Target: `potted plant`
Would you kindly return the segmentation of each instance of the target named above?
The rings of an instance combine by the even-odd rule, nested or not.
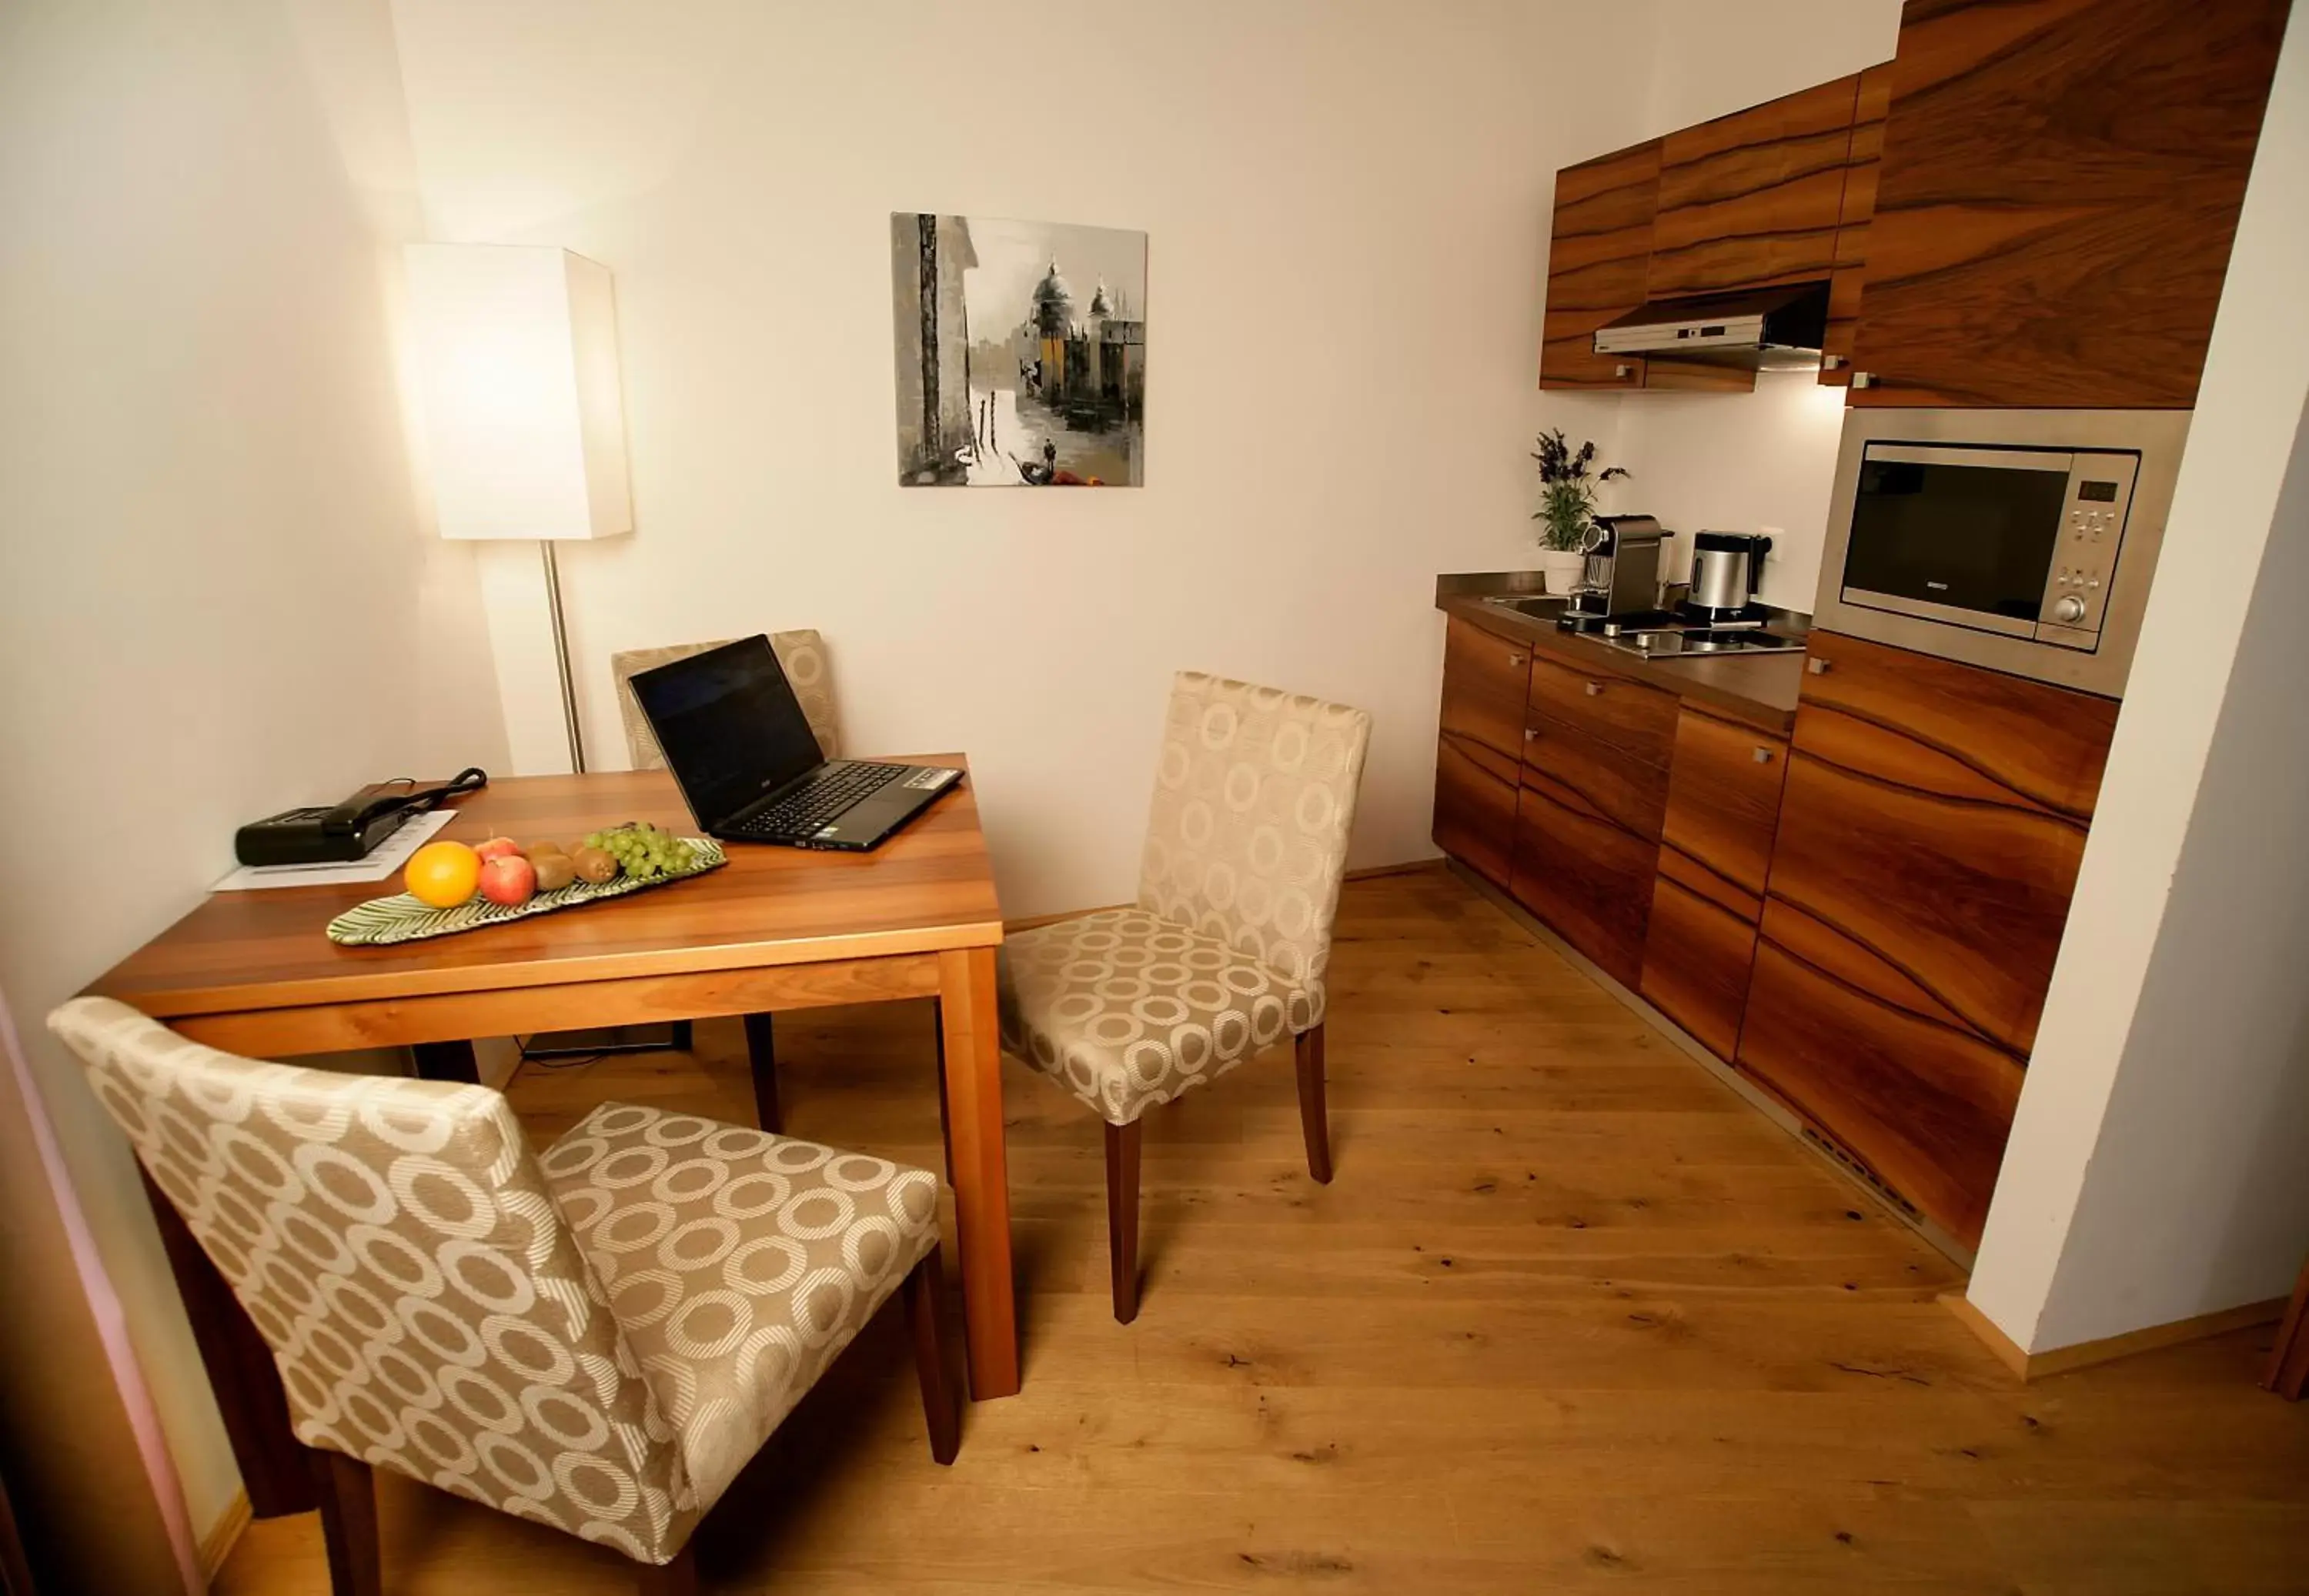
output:
[[[1532,516],[1542,522],[1540,564],[1549,594],[1568,594],[1579,578],[1584,564],[1583,550],[1596,508],[1597,491],[1603,483],[1630,476],[1625,469],[1614,466],[1591,473],[1597,449],[1592,439],[1573,450],[1561,428],[1539,435],[1534,458],[1539,464],[1543,492],[1540,508]]]

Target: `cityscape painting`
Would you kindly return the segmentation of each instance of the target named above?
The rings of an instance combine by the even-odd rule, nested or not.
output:
[[[905,486],[1137,486],[1143,483],[1146,235],[1136,231],[920,213],[894,213],[891,220],[899,473]]]

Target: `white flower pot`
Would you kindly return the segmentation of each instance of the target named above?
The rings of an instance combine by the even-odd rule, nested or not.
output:
[[[1544,549],[1539,555],[1539,567],[1544,575],[1546,593],[1558,596],[1569,594],[1578,581],[1584,568],[1585,556],[1580,551]]]

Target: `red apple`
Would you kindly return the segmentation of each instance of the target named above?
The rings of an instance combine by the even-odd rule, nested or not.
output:
[[[494,836],[476,847],[474,850],[478,857],[485,862],[506,857],[523,857],[523,851],[517,842],[508,837]]]
[[[528,902],[536,893],[536,871],[530,860],[515,852],[486,858],[480,870],[479,893],[490,902],[504,906],[518,906]]]

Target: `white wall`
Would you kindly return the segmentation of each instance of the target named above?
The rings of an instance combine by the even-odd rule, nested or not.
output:
[[[1815,372],[1761,373],[1752,395],[1635,393],[1614,397],[1623,410],[1617,459],[1633,473],[1616,496],[1621,508],[1654,513],[1675,533],[1664,569],[1675,579],[1689,574],[1692,535],[1699,531],[1767,531],[1774,538],[1760,584],[1764,602],[1810,614],[1814,604],[1830,494],[1845,408],[1845,389],[1820,384]]]
[[[1174,669],[1208,668],[1365,705],[1378,720],[1353,858],[1359,865],[1427,856],[1440,661],[1437,572],[1527,567],[1544,241],[1556,167],[1648,134],[1644,102],[1591,65],[1608,56],[1640,81],[1654,21],[1648,6],[1193,1],[1117,13],[1016,0],[775,8],[402,0],[394,12],[428,216],[438,239],[560,243],[610,265],[617,284],[637,534],[564,550],[562,566],[592,748],[622,759],[607,656],[623,648],[808,625],[828,638],[848,746],[862,754],[962,749],[973,757],[1008,914],[1125,900],[1133,893],[1161,704]],[[895,481],[887,215],[915,208],[1144,229],[1150,235],[1148,485],[1134,491],[901,490]],[[557,711],[533,693],[508,711],[549,758]],[[484,556],[515,583],[535,553],[509,547]]]
[[[229,866],[234,825],[290,803],[337,797],[363,781],[500,761],[504,748],[471,560],[428,535],[411,487],[388,336],[387,220],[409,213],[404,131],[398,207],[389,170],[398,102],[388,19],[376,5],[52,0],[0,13],[0,803],[11,843],[0,913],[0,976],[151,1384],[198,1531],[221,1513],[238,1480],[126,1149],[38,1019],[188,908]]]
[[[2300,263],[2309,249],[2309,203],[2297,177],[2309,155],[2309,23],[2297,10],[2290,25],[2226,283],[2167,534],[2058,963],[1968,1297],[2019,1345],[2044,1351],[2284,1294],[2309,1241],[2309,1031],[2301,972],[2309,966],[2308,737],[2300,702],[2309,654],[2296,616],[2309,574],[2309,461],[2300,433],[2309,393],[2309,306],[2302,300]]]

